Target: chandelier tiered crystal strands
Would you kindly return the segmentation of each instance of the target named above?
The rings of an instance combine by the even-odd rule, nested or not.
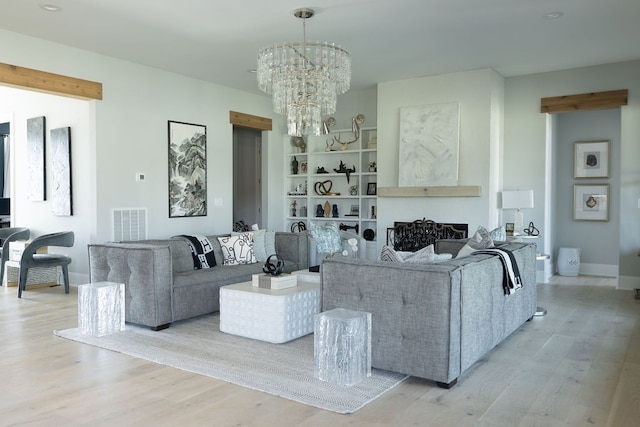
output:
[[[257,79],[260,90],[272,96],[274,112],[287,116],[288,135],[299,136],[312,134],[317,136],[321,134],[322,122],[321,116],[336,113],[337,95],[344,93],[350,89],[351,61],[349,52],[334,44],[306,41],[306,20],[314,15],[314,10],[306,8],[294,10],[294,16],[303,19],[303,41],[277,44],[260,49],[257,56]]]

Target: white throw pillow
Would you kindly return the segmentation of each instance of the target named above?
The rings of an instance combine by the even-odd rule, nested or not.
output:
[[[275,245],[275,232],[262,229],[246,232],[232,232],[231,235],[234,236],[249,233],[253,234],[253,250],[256,261],[265,262],[270,255],[276,254]]]
[[[414,253],[405,259],[405,262],[410,263],[433,263],[435,254],[433,244],[425,247]]]
[[[250,264],[256,262],[253,249],[253,233],[248,232],[240,234],[226,237],[218,237],[223,254],[223,265],[227,266],[229,265]]]

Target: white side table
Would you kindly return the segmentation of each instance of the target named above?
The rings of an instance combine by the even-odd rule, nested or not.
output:
[[[371,313],[337,308],[316,315],[314,331],[314,376],[320,380],[344,386],[353,386],[371,375]]]
[[[96,282],[78,286],[78,327],[81,333],[100,337],[106,335],[124,330],[125,328],[125,305],[124,284],[111,282]]]

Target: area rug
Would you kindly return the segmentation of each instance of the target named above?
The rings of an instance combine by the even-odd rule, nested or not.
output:
[[[407,376],[373,368],[371,377],[352,387],[340,386],[314,379],[313,334],[282,344],[275,344],[234,336],[219,331],[219,314],[173,323],[170,328],[157,332],[127,324],[124,331],[101,337],[81,334],[77,328],[53,332],[57,336],[111,350],[194,373],[211,377],[323,409],[344,414],[352,413],[374,400],[404,380]]]

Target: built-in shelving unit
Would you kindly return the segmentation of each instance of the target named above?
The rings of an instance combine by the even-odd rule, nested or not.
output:
[[[331,221],[350,227],[358,226],[357,234],[364,237],[364,230],[376,232],[377,196],[377,129],[364,127],[360,129],[357,141],[347,144],[342,144],[336,141],[352,141],[355,137],[351,130],[333,131],[328,135],[305,137],[306,146],[305,150],[288,143],[289,150],[285,150],[285,164],[289,169],[285,177],[287,195],[285,199],[286,206],[285,229],[290,230],[292,225],[302,221],[308,229],[312,222],[318,225]],[[341,163],[350,173],[339,172]],[[325,216],[325,205],[329,205],[329,215]],[[294,163],[297,163],[297,173],[294,173]],[[333,215],[337,208],[337,218]],[[353,227],[349,231],[356,232]]]

